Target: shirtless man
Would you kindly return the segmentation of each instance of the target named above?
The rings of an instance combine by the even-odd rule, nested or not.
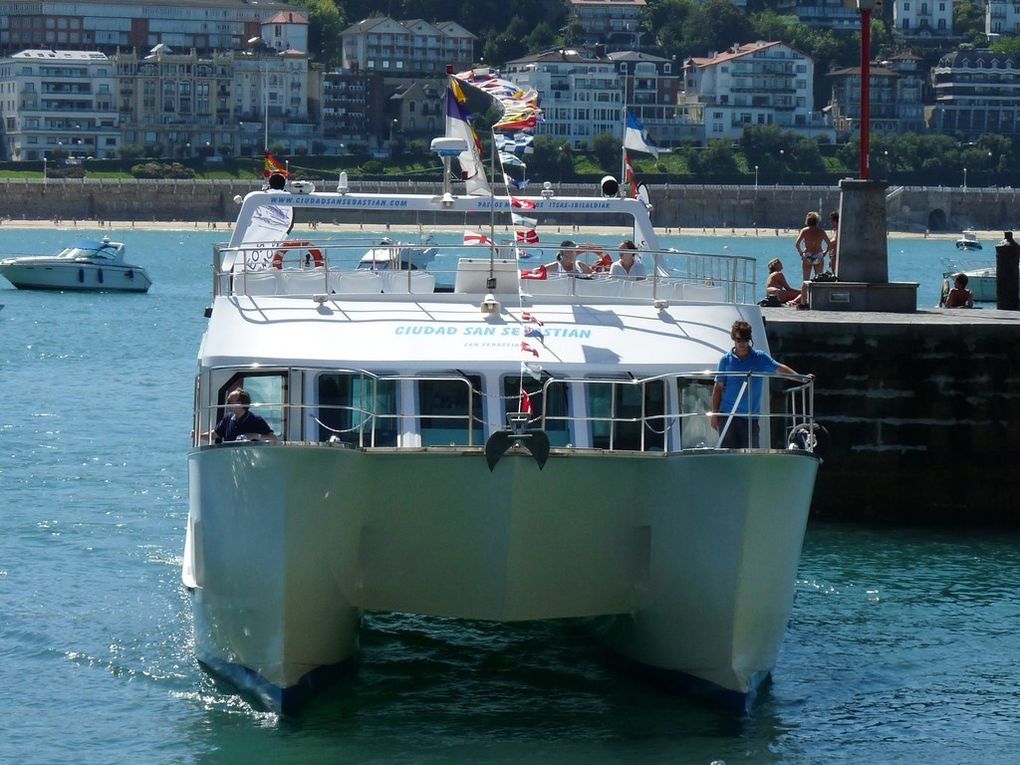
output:
[[[804,227],[801,231],[795,243],[795,247],[802,260],[804,282],[810,279],[812,270],[817,276],[823,272],[825,255],[829,252],[830,240],[826,232],[820,225],[820,216],[818,212],[812,211],[807,214]]]

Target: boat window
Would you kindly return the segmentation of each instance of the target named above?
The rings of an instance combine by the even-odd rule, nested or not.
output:
[[[592,425],[592,445],[596,448],[619,450],[652,451],[661,451],[666,448],[666,421],[663,416],[665,409],[665,383],[659,379],[642,385],[605,383],[587,383],[587,394]]]
[[[379,380],[367,375],[348,373],[323,373],[318,378],[318,441],[327,441],[334,436],[343,442],[361,446],[395,446],[397,442],[397,383],[392,380]]]
[[[470,444],[476,446],[484,445],[482,424],[483,419],[481,379],[479,375],[467,375],[460,379],[423,379],[418,382],[419,420],[422,445],[467,445],[469,441],[468,423],[471,422]]]
[[[522,411],[522,386],[528,397],[531,407],[530,427],[542,427],[548,436],[551,446],[562,447],[570,443],[568,386],[564,383],[553,383],[546,388],[547,393],[543,394],[543,386],[551,377],[545,372],[540,382],[526,375],[522,381],[520,374],[504,377],[503,385],[504,413]],[[546,394],[549,399],[545,410],[546,422],[542,423],[544,400]]]
[[[240,373],[232,377],[219,391],[218,402],[221,408],[219,417],[226,415],[225,402],[228,393],[237,388],[243,388],[250,394],[252,402],[249,410],[261,416],[279,437],[283,438],[285,433],[284,404],[286,397],[286,376],[282,373],[270,373],[253,374]]]
[[[718,435],[712,427],[708,414],[712,411],[712,399],[713,379],[695,380],[677,378],[682,449],[683,448],[695,448],[715,445],[718,440]]]

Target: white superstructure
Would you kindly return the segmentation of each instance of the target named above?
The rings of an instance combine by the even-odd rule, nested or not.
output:
[[[773,667],[792,603],[796,569],[819,459],[808,450],[787,447],[790,429],[811,422],[811,385],[806,378],[775,380],[760,442],[738,450],[719,450],[708,416],[715,368],[737,317],[751,322],[759,347],[767,347],[749,260],[659,252],[645,205],[635,199],[541,198],[518,200],[532,217],[588,213],[593,224],[629,219],[650,279],[570,278],[523,279],[514,260],[490,257],[488,247],[443,248],[429,269],[374,271],[360,267],[365,248],[302,241],[298,254],[245,240],[252,221],[272,219],[266,206],[347,210],[462,217],[511,210],[505,198],[254,191],[244,199],[231,246],[216,251],[212,315],[200,349],[194,432],[207,434],[222,415],[226,393],[243,385],[282,443],[214,443],[199,435],[189,455],[190,505],[183,579],[193,595],[196,650],[201,661],[279,708],[288,708],[323,676],[355,655],[361,612],[388,611],[503,621],[594,616],[603,640],[629,659],[746,699]]]

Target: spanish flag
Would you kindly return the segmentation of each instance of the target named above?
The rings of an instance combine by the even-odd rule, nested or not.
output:
[[[278,161],[274,156],[267,152],[264,155],[264,177],[267,178],[274,174],[279,174],[288,179],[289,174],[285,166]]]

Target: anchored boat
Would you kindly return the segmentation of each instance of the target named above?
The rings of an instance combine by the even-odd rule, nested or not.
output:
[[[144,269],[124,262],[125,245],[105,238],[99,241],[82,240],[62,250],[56,256],[32,256],[0,259],[0,273],[18,289],[55,290],[73,290],[147,292],[152,283]]]
[[[213,252],[213,305],[199,354],[183,579],[192,596],[196,653],[203,664],[259,696],[270,708],[287,711],[356,655],[362,613],[384,611],[501,621],[587,617],[605,643],[635,663],[746,702],[774,666],[791,608],[799,556],[818,466],[812,438],[812,379],[767,375],[760,439],[736,450],[722,450],[709,418],[716,364],[731,345],[729,330],[736,318],[752,323],[758,347],[767,348],[752,259],[661,251],[643,201],[616,197],[510,197],[318,192],[308,182],[244,197],[231,242]],[[372,269],[362,247],[323,240],[282,248],[287,234],[257,242],[250,231],[304,209],[393,210],[462,225],[465,218],[504,215],[522,206],[536,219],[586,215],[593,225],[627,221],[649,277],[638,280],[557,276],[501,256],[499,246],[447,247],[424,269]],[[211,432],[226,410],[226,394],[242,386],[281,442],[215,442]],[[320,253],[321,265],[305,257],[310,246]]]

